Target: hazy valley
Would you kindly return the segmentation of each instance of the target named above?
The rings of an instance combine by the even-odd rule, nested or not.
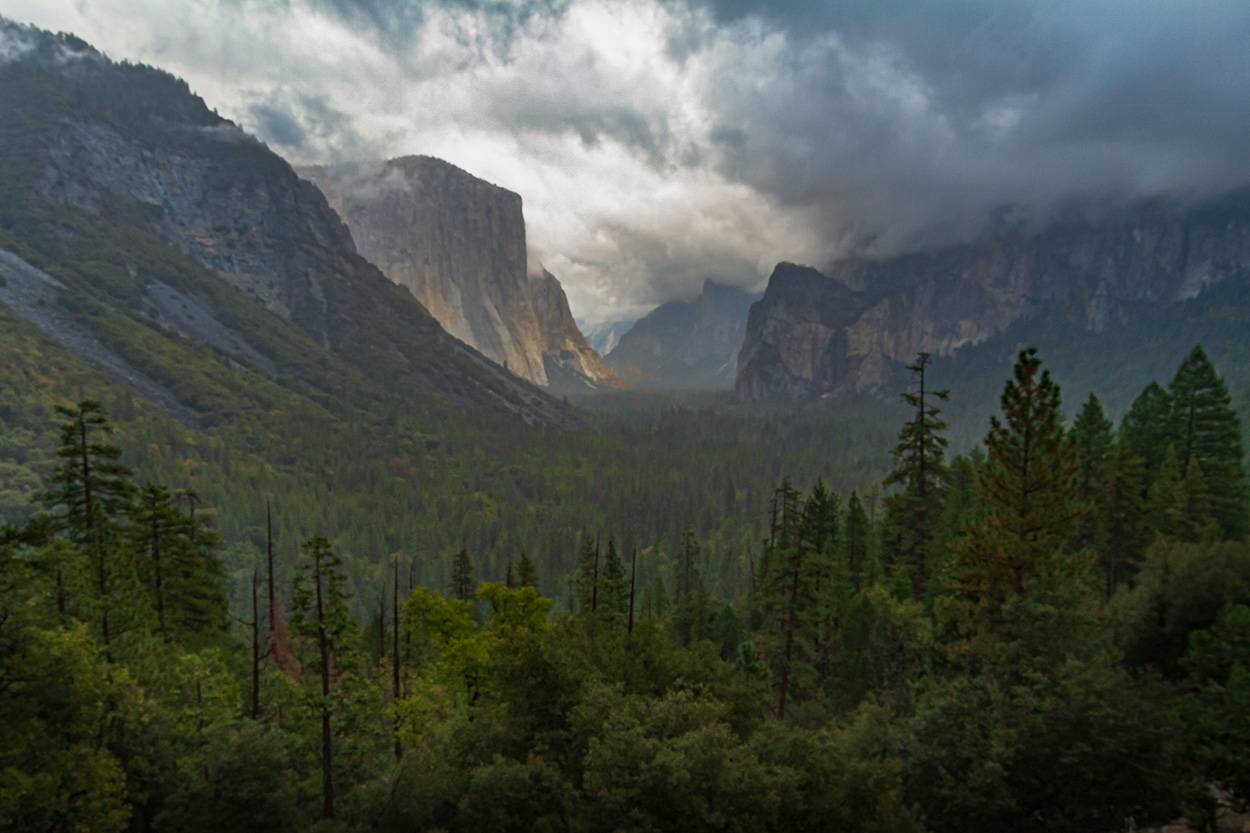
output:
[[[0,715],[0,827],[23,830],[884,831],[1222,829],[1244,823],[1250,786],[1243,750],[1250,741],[1250,506],[1243,460],[1250,414],[1250,199],[1247,185],[1070,198],[1035,211],[999,205],[977,229],[891,250],[865,246],[808,245],[806,236],[754,217],[751,199],[693,221],[659,210],[688,183],[672,162],[653,201],[672,235],[658,243],[627,227],[625,189],[598,168],[613,146],[598,133],[575,137],[594,160],[583,210],[555,211],[551,177],[519,169],[517,186],[426,154],[421,145],[284,154],[284,133],[253,114],[245,129],[175,74],[0,16]],[[579,119],[659,145],[666,134],[612,112]],[[302,102],[308,143],[348,116]],[[554,146],[517,126],[508,146],[547,159]],[[593,241],[584,250],[551,246],[559,219]],[[485,37],[491,68],[525,60]],[[506,120],[526,99],[513,88],[490,112]],[[765,228],[771,246],[740,257]],[[335,13],[294,5],[325,24]],[[534,36],[528,16],[508,36]],[[732,150],[750,137],[716,134]]]

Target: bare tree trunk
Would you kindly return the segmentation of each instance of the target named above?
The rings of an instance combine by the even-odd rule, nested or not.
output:
[[[110,629],[106,563],[104,547],[101,533],[95,511],[95,503],[91,485],[91,473],[87,427],[80,408],[78,422],[80,437],[81,461],[84,495],[84,517],[96,560],[97,572],[97,589],[101,610],[102,641],[104,646],[106,659],[111,662]]]
[[[600,552],[599,537],[597,533],[596,537],[595,556],[592,577],[592,589],[591,612],[595,612],[597,608],[598,572]]]
[[[259,718],[260,700],[260,683],[259,679],[260,665],[260,646],[258,600],[258,585],[259,581],[258,570],[254,569],[252,579],[251,591],[252,609],[253,617],[251,621],[252,639],[251,717],[255,720]]]
[[[637,548],[635,545],[633,552],[631,563],[630,594],[629,600],[628,623],[628,633],[632,634],[634,626],[635,597],[636,585],[636,574]]]
[[[379,593],[379,603],[378,624],[379,628],[378,659],[379,667],[386,656],[386,629],[385,606],[386,602],[385,595],[385,582]]]
[[[273,638],[276,625],[276,598],[274,572],[274,560],[271,505],[267,499],[266,504],[267,536],[266,542],[267,564],[267,571],[268,619],[267,627],[269,638]]]
[[[163,638],[167,638],[164,599],[164,594],[159,525],[156,500],[153,500],[151,505],[152,515],[151,525],[152,543],[152,552],[154,569],[157,611],[159,632]]]
[[[791,668],[793,642],[798,594],[801,551],[800,547],[796,551],[786,628],[786,638],[784,654],[784,662],[781,675],[777,714],[779,720],[784,720]]]
[[[321,713],[322,743],[321,753],[323,802],[323,818],[329,819],[334,817],[333,756],[330,705],[331,682],[330,673],[330,650],[324,616],[320,554],[316,554],[314,564],[314,577],[316,585],[316,608],[317,614],[322,696]]]
[[[400,638],[400,626],[398,579],[399,579],[398,558],[395,559],[393,573],[393,597],[392,601],[393,617],[392,649],[393,653],[392,684],[393,703],[397,703],[401,699]],[[400,723],[397,715],[394,724],[394,751],[397,762],[402,758],[403,751],[399,733]]]

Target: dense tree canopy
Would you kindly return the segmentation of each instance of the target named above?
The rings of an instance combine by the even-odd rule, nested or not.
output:
[[[1197,351],[1187,359],[1169,391],[1149,389],[1116,429],[1092,396],[1068,428],[1058,386],[1033,350],[1021,352],[983,448],[948,460],[937,408],[915,397],[884,492],[838,494],[817,477],[806,494],[782,476],[774,493],[731,494],[723,509],[761,514],[756,548],[732,555],[712,545],[695,518],[653,541],[621,520],[616,533],[583,534],[579,558],[533,557],[515,542],[499,542],[514,555],[495,583],[467,545],[447,549],[439,582],[419,582],[399,553],[367,584],[368,623],[362,626],[358,555],[340,542],[307,536],[292,570],[276,573],[273,606],[260,603],[267,545],[221,535],[222,510],[158,482],[136,486],[96,402],[61,411],[59,457],[37,509],[0,535],[0,825],[9,830],[814,831],[1118,830],[1186,817],[1201,825],[1250,797],[1243,747],[1250,742],[1250,546],[1245,542],[1239,431],[1217,376]],[[229,604],[229,558],[246,566]],[[1168,438],[1160,452],[1141,437]]]

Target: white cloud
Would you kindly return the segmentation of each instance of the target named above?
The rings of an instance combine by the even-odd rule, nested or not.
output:
[[[759,286],[776,260],[820,256],[818,239],[797,217],[752,189],[730,181],[712,168],[707,133],[713,121],[698,95],[717,68],[701,57],[680,61],[666,51],[667,43],[683,26],[712,24],[689,11],[683,18],[658,2],[579,2],[561,17],[532,17],[503,51],[491,47],[491,21],[485,13],[432,7],[411,40],[399,49],[302,0],[281,4],[162,0],[13,0],[9,14],[47,28],[73,31],[112,56],[155,64],[186,78],[211,106],[259,135],[296,163],[421,153],[440,157],[523,195],[530,243],[564,283],[577,317],[592,322],[638,314],[670,297],[690,294],[709,276]],[[704,157],[705,165],[675,165],[682,155]]]

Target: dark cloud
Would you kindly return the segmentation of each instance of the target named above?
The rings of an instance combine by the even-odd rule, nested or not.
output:
[[[297,150],[305,146],[307,139],[307,132],[296,115],[278,103],[266,102],[253,103],[249,108],[250,120],[254,130],[270,142],[288,149]]]
[[[1022,2],[1007,0],[827,4],[735,2],[707,5],[722,25],[750,31],[752,24],[786,35],[786,48],[755,77],[728,77],[711,91],[718,123],[711,136],[723,152],[722,170],[788,203],[817,206],[832,232],[903,249],[969,233],[996,207],[1010,203],[1040,213],[1061,200],[1134,196],[1167,192],[1201,195],[1250,181],[1244,150],[1250,124],[1250,5],[1243,2],[1148,3],[1113,0]]]
[[[458,33],[466,45],[472,45],[483,53],[506,56],[512,44],[527,31],[532,24],[558,16],[566,10],[573,0],[522,0],[518,2],[503,0],[313,0],[312,5],[336,16],[353,26],[367,28],[378,41],[394,48],[404,48],[435,10],[471,14],[476,20],[486,22],[484,27],[463,28]]]
[[[365,137],[356,131],[351,118],[331,104],[325,96],[311,95],[280,88],[251,94],[253,101],[248,105],[244,126],[296,163],[311,160],[330,161],[379,157],[382,152],[376,141]]]

